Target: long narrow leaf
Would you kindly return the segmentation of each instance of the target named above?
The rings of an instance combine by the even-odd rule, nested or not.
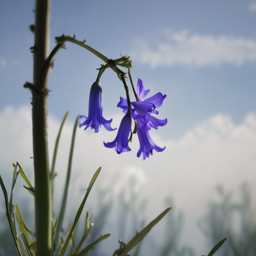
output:
[[[29,248],[29,246],[25,237],[24,234],[21,234],[21,236],[17,235],[17,239],[21,247],[21,250],[24,255],[29,256],[33,256],[34,254]]]
[[[77,256],[84,256],[88,254],[90,250],[92,250],[94,246],[103,240],[104,240],[110,236],[110,234],[104,234],[106,235],[102,235],[96,240],[84,248],[81,252],[76,255]]]
[[[65,212],[67,199],[69,186],[71,173],[72,165],[73,154],[75,142],[75,138],[78,124],[79,116],[76,119],[73,130],[71,145],[70,151],[69,158],[67,173],[64,191],[61,208],[59,216],[59,219],[55,234],[55,243],[58,253],[59,241],[59,236],[63,221]]]
[[[217,243],[214,247],[209,253],[207,256],[211,256],[214,255],[217,250],[224,244],[227,239],[228,238],[226,238],[222,239],[219,243]]]
[[[121,256],[126,256],[128,252],[142,240],[158,222],[170,211],[171,207],[169,208],[168,208],[164,211],[156,218],[151,222],[140,232],[133,237],[130,241],[123,249],[120,255]]]
[[[13,238],[16,248],[16,251],[17,249],[19,255],[22,256],[19,246],[17,243],[16,237],[17,237],[16,229],[13,227],[11,213],[9,211],[8,198],[8,194],[2,179],[1,174],[0,176],[0,184],[4,195],[6,208],[6,214],[9,224]]]
[[[17,173],[17,165],[13,164],[14,169],[13,176],[11,191],[10,195],[9,208],[9,213],[11,218],[12,218],[13,206],[12,202],[13,198],[13,194],[14,188],[19,174],[19,170]],[[14,222],[14,219],[13,220]]]
[[[69,110],[65,115],[62,122],[56,139],[55,144],[53,156],[51,169],[50,174],[50,185],[51,191],[52,207],[54,213],[54,185],[55,171],[55,167],[57,155],[59,143],[62,130],[65,123],[69,114]]]
[[[54,236],[58,222],[59,218],[57,218],[54,225],[52,232],[52,236],[54,237]]]
[[[64,256],[66,250],[70,239],[75,228],[78,222],[85,204],[91,190],[101,170],[101,166],[95,173],[90,183],[84,198],[79,208],[74,221],[72,225],[71,229],[67,238],[60,254],[60,256]]]
[[[34,188],[29,180],[26,175],[24,171],[18,162],[17,161],[17,165],[19,166],[19,172],[21,176],[27,184],[29,187],[30,188],[25,187],[34,197]]]
[[[85,240],[91,231],[91,230],[93,226],[91,223],[91,219],[89,218],[89,214],[87,210],[85,221],[85,229],[82,237],[79,243],[74,252],[75,255],[79,252]]]
[[[18,203],[16,206],[16,214],[15,212],[16,219],[18,223],[18,228],[20,232],[22,232],[25,237],[26,240],[29,246],[32,242],[31,239],[27,231],[25,223],[19,208]]]

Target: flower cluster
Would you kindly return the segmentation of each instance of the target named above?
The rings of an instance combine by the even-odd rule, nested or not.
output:
[[[114,148],[118,154],[130,151],[129,142],[129,135],[130,137],[132,119],[136,122],[137,128],[137,134],[139,139],[140,145],[137,155],[139,158],[143,153],[143,160],[144,160],[153,154],[153,150],[160,152],[166,149],[160,147],[155,144],[150,136],[149,132],[151,128],[158,129],[158,127],[166,125],[168,119],[161,120],[156,118],[152,114],[158,115],[157,108],[161,106],[166,96],[159,92],[152,97],[146,98],[150,90],[145,90],[141,79],[138,79],[137,88],[137,101],[131,102],[131,107],[128,106],[127,99],[120,97],[120,102],[116,105],[121,108],[125,114],[122,120],[116,137],[114,141],[106,143],[104,141],[104,146],[108,148]],[[80,120],[86,120],[80,123],[79,127],[86,125],[85,129],[89,126],[95,129],[95,132],[98,132],[98,127],[102,124],[107,130],[112,131],[110,124],[112,120],[107,121],[102,116],[101,96],[102,90],[100,84],[95,82],[92,87],[90,95],[89,108],[89,114],[87,119],[85,116],[80,116]]]

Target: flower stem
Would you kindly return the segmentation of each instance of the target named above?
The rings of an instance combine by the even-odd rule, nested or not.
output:
[[[133,82],[130,72],[130,68],[128,68],[128,75],[132,86],[133,92],[137,102],[139,101],[135,88]]]
[[[125,80],[125,76],[122,76],[121,79],[123,83],[125,91],[126,91],[126,97],[127,99],[128,111],[132,110],[131,109],[131,103],[129,93],[129,86],[128,88],[127,84]]]
[[[36,246],[36,256],[52,256],[52,217],[51,202],[49,182],[49,157],[48,153],[47,122],[47,96],[49,91],[48,88],[48,76],[47,72],[44,79],[40,79],[40,76],[49,52],[49,35],[50,31],[49,27],[50,19],[50,0],[36,0],[35,27],[34,63],[34,67],[33,82],[39,92],[40,93],[32,93],[33,97],[32,117],[33,135],[33,145],[34,167],[35,191],[35,205],[36,239],[37,237]]]
[[[99,52],[93,48],[85,44],[85,39],[84,41],[80,41],[73,37],[68,36],[63,34],[63,35],[59,37],[55,37],[56,40],[59,45],[64,48],[66,46],[64,46],[66,41],[76,44],[84,48],[89,51],[102,60],[116,73],[120,80],[122,80],[122,76],[126,75],[125,74],[125,72],[124,72],[118,68],[114,60],[108,58],[104,55]],[[131,61],[127,58],[122,57],[127,61],[128,64],[125,65],[131,66]],[[123,63],[123,61],[121,64],[122,67]]]

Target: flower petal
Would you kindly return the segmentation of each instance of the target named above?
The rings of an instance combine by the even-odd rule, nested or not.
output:
[[[154,110],[154,105],[152,103],[148,102],[144,102],[146,101],[142,102],[131,102],[131,104],[134,108],[135,111],[140,115],[146,115],[146,113],[151,112],[155,111]]]
[[[139,129],[138,128],[137,132],[140,144],[140,147],[137,153],[137,157],[140,157],[141,153],[143,153],[143,160],[146,160],[144,159],[149,158],[150,154],[153,155],[153,150],[158,151],[156,152],[160,152],[164,150],[165,150],[166,147],[162,148],[156,145],[153,141],[149,134],[149,131],[143,131]]]
[[[103,142],[105,147],[111,148],[115,147],[116,152],[119,154],[125,152],[131,151],[130,147],[128,146],[129,140],[129,134],[131,130],[131,116],[130,112],[127,112],[125,116],[124,116],[122,120],[116,137],[114,141],[113,142],[109,142],[107,143]]]
[[[144,90],[144,88],[143,83],[141,79],[138,79],[137,86],[137,94],[140,101],[143,101],[144,99],[150,91],[151,90]]]
[[[126,113],[128,108],[127,99],[126,99],[122,97],[120,97],[120,100],[118,104],[117,103],[117,107],[121,107],[119,108],[123,109],[123,112]]]
[[[163,95],[163,94],[159,92],[160,93],[158,93],[151,97],[144,100],[144,102],[149,102],[153,104],[156,108],[158,108],[162,105],[163,101],[166,97],[166,95]]]
[[[167,124],[167,119],[165,119],[161,120],[153,116],[148,113],[144,119],[140,124],[139,129],[144,130],[150,130],[151,128],[158,129],[159,126],[163,126]]]

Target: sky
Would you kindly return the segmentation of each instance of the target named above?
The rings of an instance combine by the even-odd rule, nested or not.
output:
[[[203,237],[195,224],[208,201],[213,196],[215,185],[222,184],[229,189],[237,189],[242,181],[248,181],[255,187],[256,120],[255,87],[256,77],[256,2],[244,0],[204,1],[200,0],[190,1],[151,1],[147,0],[133,1],[85,1],[53,1],[51,15],[51,50],[55,45],[54,37],[64,34],[75,35],[80,40],[86,39],[87,44],[112,59],[119,58],[120,54],[130,56],[133,62],[132,75],[135,85],[138,78],[142,79],[145,88],[151,90],[149,97],[160,91],[167,96],[159,111],[159,118],[168,118],[168,124],[152,132],[152,139],[161,147],[167,146],[163,153],[156,153],[147,160],[137,159],[136,154],[139,147],[137,139],[133,139],[131,152],[119,155],[113,150],[104,148],[102,141],[113,141],[117,132],[106,132],[102,126],[98,134],[89,131],[78,130],[74,160],[74,177],[82,177],[78,186],[87,186],[81,181],[88,180],[99,166],[103,165],[102,183],[110,182],[115,177],[119,177],[120,184],[130,176],[135,176],[144,196],[150,198],[147,215],[149,220],[162,211],[164,198],[169,195],[173,196],[177,208],[183,210],[186,215],[182,239],[183,243],[196,245],[198,254],[206,253],[200,241]],[[1,174],[6,180],[10,179],[11,163],[17,161],[32,174],[31,104],[31,94],[21,86],[27,81],[32,82],[32,65],[33,57],[29,49],[33,44],[33,35],[28,28],[34,21],[34,1],[1,1],[0,17],[0,154]],[[73,123],[78,114],[88,115],[89,90],[97,76],[97,70],[103,62],[84,49],[66,42],[66,50],[60,50],[55,59],[49,82],[50,95],[48,100],[49,120],[49,148],[51,157],[55,138],[61,121],[66,112],[70,111],[69,119],[63,132],[62,145],[59,155],[60,185],[64,183],[69,147]],[[120,97],[126,97],[122,84],[112,70],[106,70],[101,79],[103,90],[103,114],[106,119],[113,118],[113,127],[118,127],[122,116],[122,111],[116,107]]]

